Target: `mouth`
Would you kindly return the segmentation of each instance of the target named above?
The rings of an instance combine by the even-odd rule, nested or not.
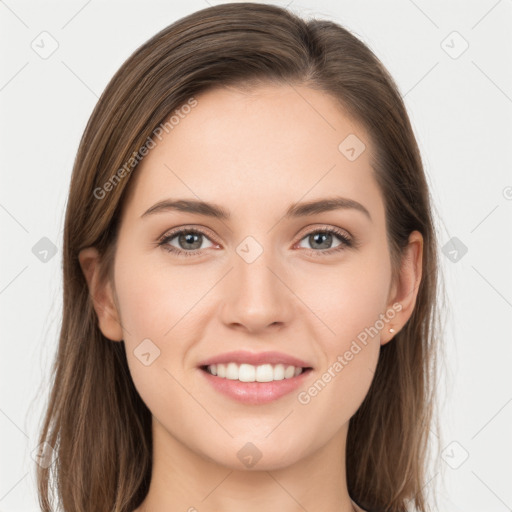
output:
[[[289,396],[301,386],[303,386],[313,370],[313,367],[297,367],[290,365],[275,364],[277,365],[266,364],[255,366],[248,364],[239,364],[234,363],[205,365],[199,367],[200,373],[213,390],[223,396],[242,404],[249,405],[264,405]]]
[[[260,383],[275,382],[293,378],[312,370],[312,367],[304,367],[280,364],[270,364],[254,365],[245,363],[239,364],[234,362],[223,364],[201,365],[200,369],[212,376],[222,379],[234,380],[247,383],[254,382]]]

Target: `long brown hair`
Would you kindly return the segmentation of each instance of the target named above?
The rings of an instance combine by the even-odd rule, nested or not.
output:
[[[151,414],[134,387],[127,363],[124,342],[114,343],[103,337],[77,254],[85,247],[95,246],[102,256],[103,278],[110,276],[122,204],[141,152],[161,124],[171,128],[168,119],[201,92],[219,85],[249,86],[260,83],[301,84],[329,94],[368,131],[375,149],[374,171],[385,203],[387,233],[394,272],[398,272],[401,254],[413,229],[424,237],[423,274],[412,316],[393,340],[382,347],[374,379],[365,400],[350,421],[346,454],[347,482],[350,496],[364,508],[397,512],[410,510],[408,502],[421,512],[429,511],[425,491],[430,429],[435,418],[434,398],[439,325],[437,241],[430,196],[417,143],[403,102],[394,81],[372,51],[355,36],[334,22],[313,19],[306,21],[290,11],[276,6],[252,3],[235,3],[206,8],[176,21],[139,47],[116,72],[96,105],[81,140],[74,164],[67,205],[63,241],[63,314],[59,345],[52,369],[51,391],[39,441],[56,450],[54,464],[37,468],[38,493],[42,511],[50,511],[55,504],[67,512],[132,512],[143,500],[150,486],[152,458]]]

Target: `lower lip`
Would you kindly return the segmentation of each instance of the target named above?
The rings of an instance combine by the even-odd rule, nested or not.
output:
[[[217,377],[202,369],[199,369],[209,383],[219,392],[235,400],[245,404],[256,405],[269,403],[278,399],[294,391],[301,385],[311,372],[311,369],[305,370],[298,376],[277,381],[265,382],[245,382]]]

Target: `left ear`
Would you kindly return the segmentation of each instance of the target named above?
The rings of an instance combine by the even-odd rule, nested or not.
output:
[[[392,285],[390,290],[388,304],[387,308],[393,309],[398,312],[383,330],[381,336],[381,345],[384,345],[392,339],[406,323],[411,316],[415,307],[417,295],[422,276],[423,244],[423,237],[419,231],[414,231],[410,234],[408,244],[404,251],[401,262],[401,266],[399,274]],[[393,305],[398,303],[402,308],[398,311],[398,307],[393,308]],[[389,328],[393,328],[395,332],[390,334]]]

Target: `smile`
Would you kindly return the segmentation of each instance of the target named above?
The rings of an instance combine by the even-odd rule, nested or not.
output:
[[[310,367],[306,368],[290,366],[265,364],[258,366],[247,364],[228,363],[200,367],[200,372],[204,377],[209,385],[217,392],[235,401],[249,405],[263,405],[277,400],[295,391],[305,382],[312,370]]]
[[[224,364],[215,364],[207,366],[206,369],[210,374],[222,378],[244,382],[265,382],[278,381],[298,376],[303,372],[304,368],[291,365],[275,364],[277,365],[265,364],[256,366],[251,364],[238,364],[234,362]]]

